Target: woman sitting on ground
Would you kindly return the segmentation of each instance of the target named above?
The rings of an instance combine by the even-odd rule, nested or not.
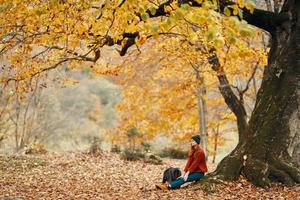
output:
[[[184,172],[181,177],[178,178],[170,184],[168,185],[169,184],[156,185],[157,188],[162,189],[175,189],[180,188],[180,186],[187,182],[199,181],[204,175],[207,171],[207,167],[206,163],[205,154],[203,150],[199,145],[201,139],[199,135],[196,135],[191,138],[191,148],[189,152],[189,156],[186,165],[184,169]]]

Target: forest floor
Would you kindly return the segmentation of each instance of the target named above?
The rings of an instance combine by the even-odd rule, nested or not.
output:
[[[6,199],[2,197],[19,197],[17,199],[91,199],[115,200],[120,199],[128,200],[133,199],[199,199],[248,199],[289,199],[293,200],[300,199],[300,186],[289,187],[285,187],[279,184],[274,184],[268,191],[254,186],[242,178],[239,181],[215,185],[212,189],[211,193],[204,192],[200,184],[193,184],[178,190],[166,191],[156,190],[154,185],[161,182],[163,170],[170,166],[176,166],[183,168],[185,160],[164,159],[163,165],[154,165],[146,163],[143,161],[127,161],[120,159],[120,155],[107,152],[97,156],[93,156],[83,153],[78,152],[59,154],[49,153],[44,155],[32,156],[0,156],[0,199]],[[215,167],[210,167],[211,170]]]

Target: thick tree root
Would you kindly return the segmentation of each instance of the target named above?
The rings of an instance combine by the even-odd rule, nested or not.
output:
[[[238,179],[240,175],[244,175],[250,182],[259,187],[269,189],[271,181],[278,181],[288,186],[292,186],[296,183],[300,183],[300,170],[288,163],[282,160],[278,160],[274,161],[263,162],[257,159],[249,159],[245,162],[242,162],[239,156],[235,154],[235,156],[231,155],[222,160],[218,167],[214,172],[210,173],[203,178],[199,182],[194,188],[194,190],[202,190],[207,193],[210,194],[215,192],[215,184],[221,184],[226,183],[223,181],[230,181]]]
[[[258,160],[252,160],[250,161],[248,160],[243,169],[243,173],[247,179],[255,185],[260,187],[267,188],[270,186],[269,171],[269,165]]]
[[[222,184],[225,182],[221,179],[220,179],[216,176],[211,173],[207,175],[197,183],[197,185],[198,186],[194,187],[195,192],[197,190],[201,190],[209,194],[211,194],[215,192],[215,184]]]
[[[209,175],[212,176],[216,178],[221,180],[228,181],[237,180],[239,177],[241,173],[241,171],[243,167],[242,158],[239,154],[231,153],[231,154],[223,159],[219,164],[216,170]]]
[[[270,186],[271,181],[278,181],[288,186],[292,186],[297,183],[300,183],[300,170],[295,167],[291,164],[289,164],[281,160],[278,160],[266,163],[256,159],[252,159],[254,160],[248,160],[245,165],[242,172],[248,180],[254,184],[255,185],[260,187],[267,188]]]
[[[297,168],[291,163],[285,162],[287,161],[279,160],[281,161],[274,162],[274,167],[275,165],[276,169],[283,171],[295,182],[293,183],[300,183],[300,170]]]
[[[288,175],[285,171],[277,169],[273,167],[271,167],[270,170],[270,176],[271,178],[274,177],[274,179],[279,181],[285,184],[285,185],[292,186],[294,183],[293,179]]]
[[[251,159],[251,157],[244,161],[241,154],[233,154],[232,154],[223,159],[215,171],[207,175],[203,181],[206,182],[222,183],[222,181],[228,181],[237,180],[240,175],[244,175],[248,180],[258,187],[269,188],[271,181],[277,181],[282,183],[288,186],[292,186],[297,183],[300,183],[300,170],[292,164],[280,159],[272,159],[264,161],[257,159]]]

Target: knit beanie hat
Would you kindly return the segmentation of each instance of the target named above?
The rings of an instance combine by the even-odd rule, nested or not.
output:
[[[199,135],[194,135],[196,136],[192,136],[192,139],[198,144],[200,144],[201,139]]]

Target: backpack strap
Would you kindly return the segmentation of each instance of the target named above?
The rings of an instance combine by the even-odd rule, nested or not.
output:
[[[173,179],[173,175],[172,170],[173,172],[172,167],[169,171],[169,176],[171,181],[175,180]]]

